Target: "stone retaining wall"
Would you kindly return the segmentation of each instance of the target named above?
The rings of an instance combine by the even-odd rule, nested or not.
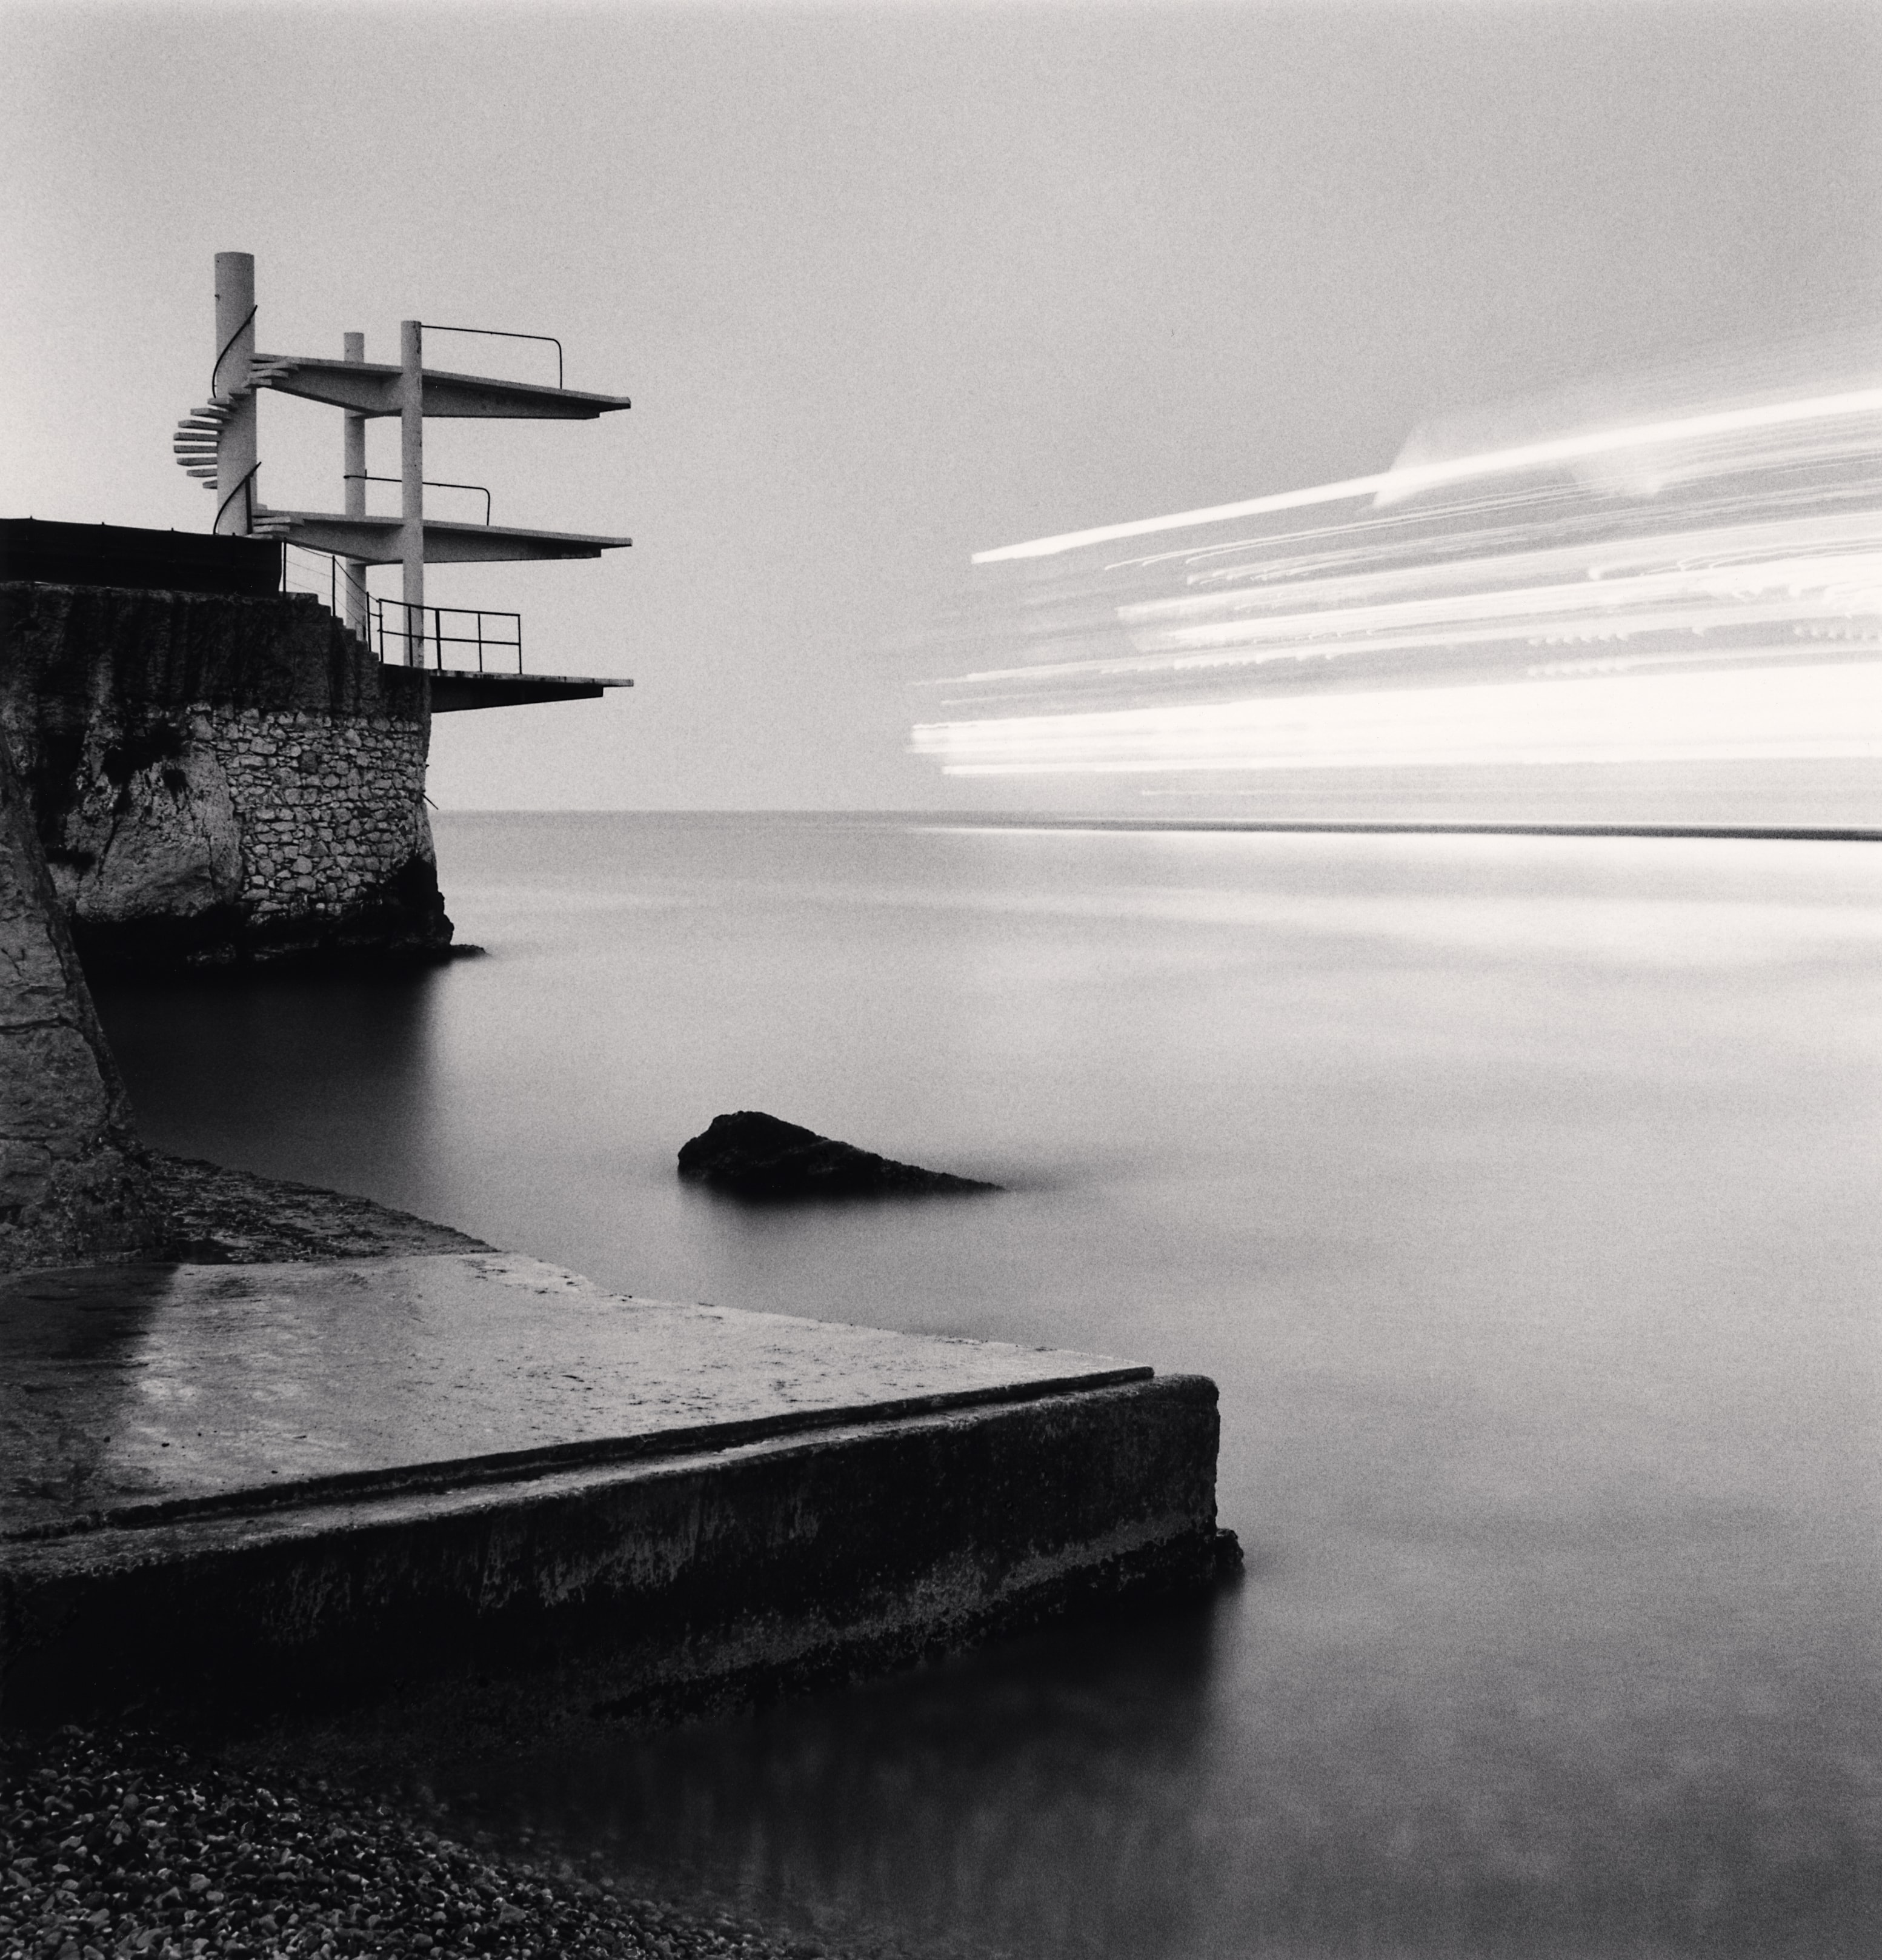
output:
[[[251,708],[204,710],[205,745],[222,769],[243,842],[240,899],[260,922],[305,912],[339,917],[366,900],[416,857],[431,858],[431,842],[424,806],[427,731],[425,724],[381,716],[343,718],[299,711],[275,713]]]
[[[384,667],[314,598],[301,594],[259,598],[18,583],[0,585],[0,724],[10,733],[56,887],[88,966],[152,968],[298,958],[435,959],[450,945],[423,796],[430,708],[425,675]]]

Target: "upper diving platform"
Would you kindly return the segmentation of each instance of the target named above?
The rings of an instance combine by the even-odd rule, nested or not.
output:
[[[419,378],[421,413],[431,418],[591,420],[632,406],[628,398],[422,368]],[[405,374],[400,366],[312,357],[256,354],[251,370],[255,385],[374,418],[398,415],[404,408]]]

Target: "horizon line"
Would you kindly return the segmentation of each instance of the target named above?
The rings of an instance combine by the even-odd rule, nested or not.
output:
[[[1673,822],[1589,822],[1428,819],[1302,819],[1161,816],[1076,816],[1050,813],[960,812],[928,808],[618,808],[575,810],[517,807],[434,811],[434,816],[597,817],[626,816],[672,818],[805,818],[890,819],[960,828],[1366,835],[1517,835],[1882,843],[1882,828],[1855,826]]]

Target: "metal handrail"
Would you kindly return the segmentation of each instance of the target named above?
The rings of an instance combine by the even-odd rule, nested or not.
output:
[[[235,498],[246,491],[249,492],[247,504],[248,530],[252,533],[254,511],[254,504],[252,482],[260,466],[259,459],[218,505],[212,527],[212,534],[219,534],[220,519]]]
[[[386,658],[385,642],[389,639],[403,642],[408,651],[415,641],[422,647],[425,641],[425,615],[430,614],[431,629],[429,637],[434,652],[431,664],[436,671],[444,671],[442,650],[447,644],[476,648],[478,673],[485,673],[485,653],[505,654],[514,651],[517,675],[524,673],[521,613],[479,609],[412,606],[400,600],[373,599],[375,650],[382,662]],[[497,638],[486,634],[485,621],[510,621],[515,628],[514,638]],[[447,633],[442,622],[447,617],[474,620],[474,632],[463,633]],[[390,609],[404,615],[403,625],[388,624],[387,616]],[[412,618],[419,616],[416,632]]]
[[[491,492],[486,486],[469,483],[422,479],[425,488],[454,488],[481,492],[486,498],[486,524],[488,527],[492,523]],[[346,473],[342,481],[377,482],[387,484],[402,484],[404,479],[366,473]]]
[[[480,335],[486,336],[521,339],[546,342],[556,347],[558,360],[558,390],[563,387],[563,352],[561,342],[555,336],[463,326],[456,326],[420,322],[420,325],[427,331],[435,332],[441,331]]]
[[[221,363],[228,352],[255,318],[258,311],[258,303],[252,305],[244,320],[234,332],[219,352],[212,368],[209,393],[212,400],[216,398],[216,383]]]
[[[341,570],[346,562],[342,555],[284,540],[281,588],[285,594],[296,589],[289,583],[295,568],[288,554],[297,552],[309,556],[325,556],[328,561],[327,608],[350,632],[354,628],[341,610],[342,590],[349,597],[357,595],[362,619],[370,614],[373,598],[363,574]],[[359,632],[370,641],[371,626],[363,625]],[[318,598],[317,590],[308,595]]]
[[[366,641],[379,660],[386,660],[387,641],[402,643],[408,654],[414,641],[422,647],[428,638],[433,651],[428,665],[435,671],[445,671],[442,649],[447,645],[474,648],[477,673],[488,672],[487,658],[514,654],[517,676],[524,673],[521,613],[487,609],[412,606],[402,600],[373,596],[361,577],[342,571],[342,555],[291,544],[288,549],[328,558],[328,609],[346,625],[340,604],[342,581],[347,593],[358,593],[367,616]],[[287,552],[283,554],[282,589],[288,592],[291,568]],[[471,622],[469,631],[446,631],[445,620]],[[513,631],[506,635],[495,632],[494,625],[507,621]]]

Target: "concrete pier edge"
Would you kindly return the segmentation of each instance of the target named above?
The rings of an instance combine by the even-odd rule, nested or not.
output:
[[[468,1695],[531,1727],[594,1712],[639,1723],[892,1669],[1084,1607],[1202,1593],[1224,1563],[1214,1504],[1218,1420],[1213,1383],[1111,1358],[614,1295],[558,1267],[486,1248],[271,1264],[63,1269],[0,1282],[0,1367],[14,1416],[0,1437],[0,1725],[13,1730],[142,1714],[242,1722],[426,1704],[443,1720]]]
[[[46,1536],[8,1545],[0,1574],[1,1722],[30,1727],[135,1708],[221,1713],[331,1705],[498,1675],[575,1669],[591,1710],[630,1715],[880,1672],[1101,1600],[1169,1597],[1205,1589],[1218,1569],[1212,1487],[1218,1426],[1214,1385],[1199,1377],[1168,1376],[828,1427],[493,1481]]]

